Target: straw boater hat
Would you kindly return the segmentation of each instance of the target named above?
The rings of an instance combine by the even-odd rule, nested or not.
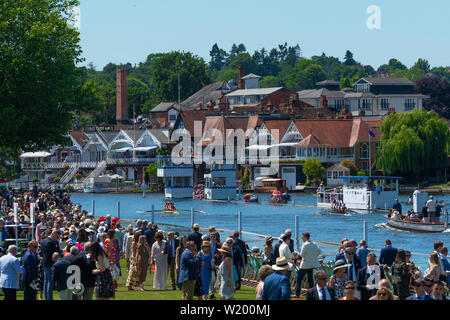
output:
[[[335,266],[333,270],[333,272],[337,270],[342,268],[346,268],[352,265],[348,264],[346,264],[344,260],[338,260],[335,264]]]
[[[276,264],[274,265],[272,265],[272,269],[276,271],[278,270],[280,271],[285,270],[289,270],[292,268],[293,264],[287,261],[286,257],[278,257],[276,260]]]
[[[203,241],[201,247],[210,247],[210,245],[209,241]]]
[[[231,254],[231,250],[230,249],[227,245],[223,245],[219,250],[218,248],[218,251],[226,253]]]

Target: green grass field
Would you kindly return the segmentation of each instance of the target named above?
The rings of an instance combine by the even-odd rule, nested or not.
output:
[[[126,260],[121,260],[122,275],[118,282],[118,288],[116,292],[115,300],[182,300],[182,294],[180,290],[160,290],[153,289],[153,273],[148,275],[144,284],[145,292],[138,291],[138,288],[134,288],[134,291],[128,291],[128,288],[125,286],[127,278]],[[235,298],[237,300],[255,300],[255,288],[242,285],[240,290],[236,291]],[[17,294],[17,300],[23,300],[23,292],[19,291]],[[55,291],[53,296],[54,300],[59,300],[58,293]],[[167,280],[167,287],[171,288],[170,275]],[[216,292],[216,299],[220,299],[220,297]],[[95,292],[94,294],[94,301],[95,299]]]

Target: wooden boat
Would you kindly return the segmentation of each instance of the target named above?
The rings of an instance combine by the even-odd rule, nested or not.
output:
[[[442,222],[438,223],[425,223],[420,220],[422,219],[410,219],[394,220],[387,217],[387,221],[386,224],[391,227],[394,228],[407,231],[423,233],[439,233],[445,231],[447,227],[446,223]]]

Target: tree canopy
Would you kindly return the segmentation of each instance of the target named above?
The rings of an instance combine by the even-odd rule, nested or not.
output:
[[[412,112],[391,114],[383,120],[380,127],[381,131],[381,144],[377,158],[377,167],[382,170],[386,175],[402,175],[410,180],[421,181],[426,177],[432,175],[436,175],[447,166],[447,146],[449,142],[449,134],[448,127],[445,121],[439,117],[434,111],[414,110]]]

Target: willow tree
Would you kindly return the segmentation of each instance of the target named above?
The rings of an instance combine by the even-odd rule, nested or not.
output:
[[[436,113],[432,111],[428,112],[424,110],[415,110],[409,113],[401,113],[391,114],[382,121],[381,126],[381,146],[377,158],[377,167],[382,170],[386,175],[400,175],[411,179],[420,181],[431,174],[435,174],[446,167],[447,163],[447,145],[449,141],[449,131],[446,122],[438,117]]]

